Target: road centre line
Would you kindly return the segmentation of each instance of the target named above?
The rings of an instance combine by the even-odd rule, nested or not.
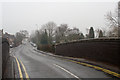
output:
[[[25,67],[22,62],[23,61],[21,61],[19,60],[18,62],[18,59],[14,56],[14,57],[16,60],[18,66],[19,72],[19,73],[21,80],[23,80],[23,76],[22,71],[20,67],[20,64],[21,63],[22,66],[25,73],[26,79],[29,80],[29,77]],[[19,63],[19,61],[20,61],[21,62]]]
[[[22,65],[23,68],[26,76],[27,80],[29,80],[29,78],[28,74],[24,65],[21,61],[22,60],[19,60]]]
[[[55,66],[63,70],[71,75],[79,80],[80,80],[79,77],[72,73],[66,69],[56,64],[54,64]]]
[[[71,62],[83,65],[89,67],[93,68],[97,70],[99,70],[105,73],[109,74],[118,78],[120,78],[120,74],[107,69],[105,69],[101,67],[89,64],[84,62],[80,62],[73,60],[71,60],[72,57],[69,57],[70,59],[66,58],[68,59],[60,57],[58,58],[60,58]]]
[[[93,64],[93,65],[83,62],[76,61],[74,60],[70,60],[74,57],[70,57],[62,58],[64,57],[59,57],[57,58],[63,59],[67,61],[68,61],[79,64],[89,67],[93,68],[97,70],[99,70],[103,72],[111,75],[115,77],[120,78],[120,74],[110,70],[102,68],[102,67],[97,66]]]
[[[111,70],[100,67],[93,64],[86,63],[84,62],[79,62],[74,60],[70,60],[74,57],[65,57],[67,58],[62,57],[58,57],[58,58],[63,59],[67,61],[68,61],[79,64],[89,67],[93,68],[97,70],[99,70],[103,72],[118,78],[120,78],[120,74],[116,72],[112,71]],[[54,57],[56,57],[55,55]]]
[[[21,80],[23,80],[23,77],[22,72],[20,66],[18,59],[14,56],[15,59],[17,63],[19,74]]]
[[[90,67],[95,69],[100,70],[106,73],[110,74],[119,78],[120,78],[120,74],[117,73],[109,70],[107,69],[106,69],[96,66],[82,62],[72,61],[74,60],[67,60],[78,64],[79,64]]]

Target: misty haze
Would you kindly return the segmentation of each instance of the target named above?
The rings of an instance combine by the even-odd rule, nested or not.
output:
[[[1,1],[0,4],[0,18],[1,16],[0,23],[0,63],[1,67],[0,68],[0,73],[1,77],[0,78],[10,80],[8,79],[32,80],[36,79],[40,80],[45,79],[50,80],[48,79],[57,80],[61,79],[66,80],[66,79],[71,80],[78,80],[99,79],[120,80],[120,58],[119,60],[120,55],[119,51],[120,43],[120,27],[119,23],[120,7],[120,3],[116,1],[112,1],[112,0],[104,2],[105,1],[93,2],[84,2],[83,0],[79,1],[71,1],[73,0],[67,1],[68,0],[62,1],[57,0],[45,1],[40,1],[36,2],[36,1],[32,2],[25,0],[28,2],[22,1],[18,2],[13,0],[7,2]]]

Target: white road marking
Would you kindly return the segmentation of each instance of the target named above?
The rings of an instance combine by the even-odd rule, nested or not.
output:
[[[71,75],[76,78],[79,79],[79,77],[69,71],[62,67],[56,64],[54,64],[55,66],[63,70]]]

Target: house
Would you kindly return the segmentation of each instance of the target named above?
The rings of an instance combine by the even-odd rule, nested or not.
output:
[[[3,33],[3,37],[8,39],[10,45],[14,45],[15,36],[7,33],[7,31],[4,35]]]
[[[1,30],[0,31],[0,37],[2,37],[3,33],[3,29]]]

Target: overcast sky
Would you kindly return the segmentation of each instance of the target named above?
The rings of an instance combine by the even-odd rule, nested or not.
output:
[[[4,2],[0,3],[0,18],[2,13],[2,19],[0,19],[0,24],[3,26],[1,27],[0,25],[0,30],[1,29],[3,28],[6,32],[14,34],[18,31],[21,30],[28,30],[31,34],[31,31],[35,30],[41,27],[41,25],[46,23],[50,21],[54,21],[55,23],[59,25],[63,23],[65,23],[69,25],[69,27],[77,27],[79,28],[81,32],[86,33],[86,28],[93,27],[96,29],[99,28],[106,28],[105,21],[106,21],[105,18],[106,13],[110,11],[114,12],[117,7],[117,2],[114,2],[111,0],[111,2],[77,2],[73,2],[73,0],[67,1],[58,1],[58,2],[54,0],[53,2],[48,1],[34,2]],[[38,26],[35,25],[37,24]]]

